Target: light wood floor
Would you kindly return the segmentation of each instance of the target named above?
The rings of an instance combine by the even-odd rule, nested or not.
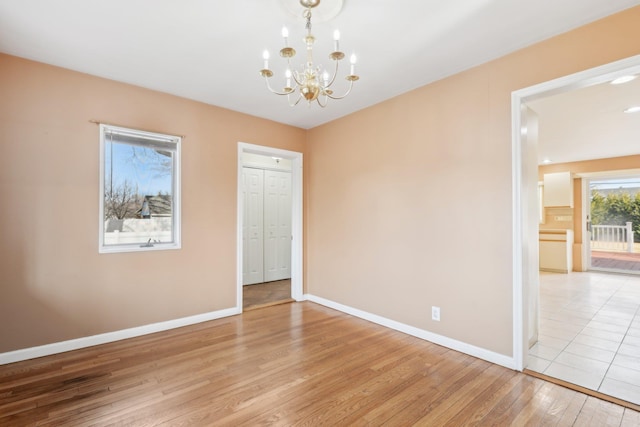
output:
[[[291,279],[282,280],[243,286],[243,311],[267,307],[273,305],[291,302],[295,301],[291,297]]]
[[[29,361],[0,366],[0,426],[48,425],[145,425],[334,425],[439,426],[483,425],[640,426],[640,413],[477,359],[309,302],[273,306],[201,324]]]

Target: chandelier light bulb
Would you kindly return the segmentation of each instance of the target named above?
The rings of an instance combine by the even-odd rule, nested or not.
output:
[[[338,29],[336,29],[333,34],[334,42],[334,51],[338,52],[339,50],[339,45],[340,33]]]
[[[263,52],[264,66],[264,70],[269,69],[268,61],[270,56],[268,50],[264,50]]]
[[[287,68],[285,72],[286,82],[286,86],[287,88],[291,87],[291,79],[292,75],[291,70]]]
[[[357,58],[355,54],[352,54],[350,57],[350,62],[351,66],[350,71],[350,75],[355,75],[355,65],[357,61]]]

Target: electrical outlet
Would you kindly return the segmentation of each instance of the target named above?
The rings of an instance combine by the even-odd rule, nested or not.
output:
[[[432,306],[432,320],[436,321],[440,321],[440,307],[434,306]]]

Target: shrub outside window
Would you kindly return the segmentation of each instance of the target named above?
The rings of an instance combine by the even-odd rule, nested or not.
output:
[[[100,124],[100,224],[99,253],[173,249],[180,249],[180,196],[179,173],[181,137],[167,135]]]

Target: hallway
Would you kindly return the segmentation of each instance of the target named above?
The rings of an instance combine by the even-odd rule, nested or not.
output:
[[[295,301],[291,296],[291,279],[286,279],[275,281],[243,286],[243,309],[244,311],[267,307],[271,306]]]

